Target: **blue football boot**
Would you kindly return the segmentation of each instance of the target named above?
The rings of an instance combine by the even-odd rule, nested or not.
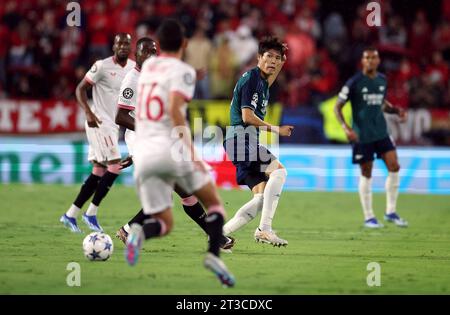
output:
[[[384,226],[384,225],[378,222],[378,220],[374,217],[365,221],[364,226],[368,228],[374,228],[372,229],[383,228]]]
[[[394,213],[384,215],[384,219],[385,221],[394,223],[396,226],[401,227],[406,227],[408,226],[408,222],[400,217],[398,215],[395,211]]]
[[[103,232],[103,231],[102,227],[98,224],[97,220],[96,215],[90,216],[85,213],[82,215],[82,219],[91,230],[99,232]]]
[[[65,213],[62,217],[61,215],[60,222],[61,222],[69,229],[73,232],[76,233],[80,233],[82,232],[77,225],[76,219],[71,217],[68,217]]]

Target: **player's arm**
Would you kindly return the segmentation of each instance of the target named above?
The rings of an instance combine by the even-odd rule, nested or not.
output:
[[[126,168],[132,165],[133,163],[132,157],[133,158],[131,155],[128,155],[127,157],[120,161],[120,168],[121,170]]]
[[[382,108],[383,112],[385,112],[391,114],[395,114],[399,116],[402,122],[406,120],[407,116],[407,112],[403,109],[398,107],[395,107],[393,104],[386,100],[385,99]]]
[[[84,79],[77,85],[75,93],[78,103],[85,113],[87,122],[89,127],[93,127],[96,128],[102,123],[98,117],[93,113],[88,103],[87,89],[91,88],[91,84],[85,79]]]
[[[137,98],[136,97],[137,84],[134,83],[132,79],[131,72],[129,72],[125,77],[121,84],[120,91],[118,97],[118,108],[115,119],[115,123],[128,129],[134,131],[135,129],[135,121],[133,113],[136,107]]]
[[[398,115],[400,111],[400,108],[398,108],[391,104],[389,101],[385,100],[382,106],[383,113],[384,112],[391,114],[396,114]]]
[[[191,134],[190,129],[186,122],[185,117],[184,119],[182,108],[186,102],[185,97],[179,93],[175,92],[171,92],[169,95],[169,106],[168,111],[174,127],[178,129],[180,136],[183,140],[186,147],[190,150],[191,156],[193,161],[198,163],[201,167],[204,163],[197,156],[191,138]],[[206,171],[206,167],[202,170]]]
[[[119,107],[115,118],[115,123],[126,128],[134,131],[135,129],[135,120],[130,114],[133,110]],[[120,163],[120,169],[124,169],[132,165],[133,163],[132,156],[130,155],[123,159]]]
[[[258,128],[265,127],[267,128],[267,130],[278,134],[282,136],[290,136],[294,127],[292,126],[287,125],[283,126],[276,126],[272,125],[269,123],[262,120],[258,117],[255,114],[252,108],[247,107],[243,107],[242,110],[242,119],[245,124],[254,126]]]
[[[135,119],[129,114],[133,111],[132,110],[124,108],[119,107],[115,118],[115,123],[117,124],[133,131],[135,130]]]
[[[334,107],[334,111],[337,119],[340,124],[342,127],[349,141],[357,141],[358,137],[356,133],[346,122],[343,115],[342,110],[346,102],[347,101],[340,98],[338,98]]]
[[[93,113],[88,103],[87,90],[101,80],[103,76],[103,62],[100,60],[94,63],[90,69],[85,75],[84,78],[78,85],[75,92],[78,103],[85,113],[88,126],[96,128],[102,123],[100,119]]]
[[[334,107],[334,112],[338,121],[342,127],[349,141],[352,142],[358,141],[358,136],[354,130],[347,124],[342,113],[342,109],[351,96],[351,89],[353,84],[354,78],[350,78],[344,85],[338,94],[338,98]]]
[[[285,48],[282,55],[280,64],[278,64],[274,73],[268,77],[268,83],[269,87],[274,83],[284,65],[287,59],[286,55],[285,53],[287,49],[287,45],[284,45]]]

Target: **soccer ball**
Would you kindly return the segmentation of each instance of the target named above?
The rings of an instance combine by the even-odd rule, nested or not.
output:
[[[89,260],[94,261],[105,261],[112,255],[113,251],[113,244],[112,240],[110,236],[104,233],[98,232],[92,232],[84,238],[83,243],[83,249],[85,257]]]

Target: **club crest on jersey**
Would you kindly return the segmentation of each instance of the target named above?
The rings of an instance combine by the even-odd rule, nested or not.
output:
[[[133,97],[134,93],[132,89],[131,88],[128,88],[124,89],[124,90],[122,94],[125,99],[131,99]]]
[[[385,86],[379,86],[379,90],[382,91],[386,90],[385,89]]]
[[[184,82],[188,85],[190,85],[194,84],[194,80],[193,76],[189,73],[185,73],[183,76],[183,78]]]

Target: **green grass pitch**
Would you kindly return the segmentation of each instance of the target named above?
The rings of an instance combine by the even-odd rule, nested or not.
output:
[[[175,228],[168,237],[148,241],[137,265],[129,268],[124,259],[123,244],[114,238],[114,254],[107,262],[88,262],[82,254],[81,243],[88,230],[79,219],[84,234],[73,234],[64,228],[58,220],[77,194],[79,186],[45,185],[14,185],[0,185],[0,232],[0,294],[239,294],[450,294],[450,196],[409,195],[401,194],[399,200],[399,213],[409,221],[411,227],[401,228],[390,225],[381,230],[367,230],[362,228],[362,214],[357,193],[283,192],[273,227],[290,242],[287,248],[277,248],[253,242],[253,233],[259,221],[259,217],[236,234],[237,243],[232,254],[222,254],[223,258],[236,277],[237,285],[230,289],[223,288],[211,273],[201,266],[207,239],[202,232],[185,214],[181,207],[178,197],[174,197]],[[100,207],[99,220],[107,233],[113,237],[117,228],[127,221],[140,207],[133,187],[114,186]],[[220,191],[230,217],[250,197],[249,191]],[[78,262],[81,267],[81,287],[70,287],[65,283],[70,271],[66,270],[68,262]],[[381,286],[368,287],[366,280],[369,273],[366,266],[371,262],[378,262],[381,267]],[[375,212],[381,220],[385,202],[385,194],[374,194]]]

